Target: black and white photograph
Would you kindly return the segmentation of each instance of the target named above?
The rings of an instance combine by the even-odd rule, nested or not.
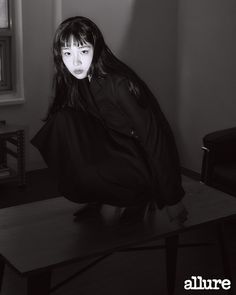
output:
[[[236,0],[0,0],[0,295],[157,295],[190,295],[219,294],[236,295],[236,78]]]

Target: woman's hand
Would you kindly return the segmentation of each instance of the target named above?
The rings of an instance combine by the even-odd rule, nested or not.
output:
[[[182,224],[187,220],[188,212],[185,207],[183,203],[181,201],[174,205],[168,206],[167,205],[166,209],[168,216],[171,222],[177,222],[178,224]]]

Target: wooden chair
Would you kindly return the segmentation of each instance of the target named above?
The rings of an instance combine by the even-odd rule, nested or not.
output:
[[[204,152],[202,162],[201,179],[205,184],[209,185],[234,196],[236,196],[236,127],[217,131],[208,134],[204,136],[203,141],[203,146],[202,148]]]

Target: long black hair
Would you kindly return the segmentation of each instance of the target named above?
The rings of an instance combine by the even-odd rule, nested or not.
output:
[[[129,91],[137,97],[140,97],[140,87],[142,84],[145,88],[145,83],[138,77],[136,73],[114,55],[105,42],[101,32],[94,22],[85,17],[80,16],[76,16],[66,19],[61,23],[56,31],[53,42],[53,52],[55,71],[53,81],[53,87],[54,91],[52,103],[50,104],[46,120],[55,112],[68,104],[76,107],[80,106],[83,107],[80,99],[79,88],[79,82],[67,69],[63,62],[61,54],[61,48],[70,42],[70,37],[73,36],[78,42],[80,44],[88,43],[92,44],[94,51],[93,59],[88,74],[93,78],[102,78],[109,74],[119,74],[127,78],[129,85]]]

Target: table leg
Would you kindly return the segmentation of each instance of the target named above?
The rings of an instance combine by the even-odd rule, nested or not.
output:
[[[1,256],[0,257],[0,291],[1,291],[3,279],[4,273],[5,263]]]
[[[167,280],[167,285],[168,295],[174,295],[175,286],[176,274],[177,259],[178,241],[179,237],[178,235],[174,235],[169,237],[168,236],[165,240],[166,250],[166,260]]]
[[[232,278],[230,262],[227,246],[227,239],[225,234],[224,223],[225,222],[220,222],[218,228],[218,238],[220,249],[221,254],[224,273],[225,278],[230,280],[231,282],[231,287],[228,291],[228,294],[230,295],[234,295],[234,293],[232,283]]]
[[[49,295],[50,291],[51,273],[51,271],[46,271],[48,272],[43,272],[31,275],[28,277],[27,286],[27,295]]]

